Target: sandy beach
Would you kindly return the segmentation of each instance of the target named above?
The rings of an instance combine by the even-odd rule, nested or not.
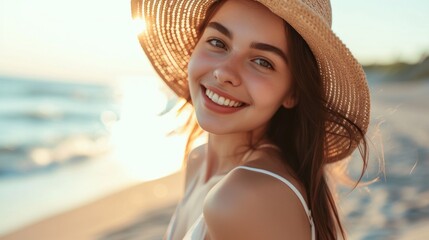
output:
[[[50,239],[73,240],[98,239],[103,240],[126,239],[145,239],[149,240],[161,239],[165,231],[176,204],[182,192],[182,176],[179,172],[174,174],[160,179],[143,183],[126,189],[101,199],[78,208],[41,221],[5,236],[0,239],[5,240],[23,240],[36,239],[45,240]]]

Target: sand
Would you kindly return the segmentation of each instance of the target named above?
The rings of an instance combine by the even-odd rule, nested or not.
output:
[[[36,240],[58,239],[65,240],[73,240],[100,239],[104,240],[123,239],[145,239],[149,240],[162,239],[170,218],[179,199],[183,190],[182,173],[176,173],[163,178],[133,186],[96,201],[72,210],[41,221],[0,238],[2,240],[25,240],[29,239]]]

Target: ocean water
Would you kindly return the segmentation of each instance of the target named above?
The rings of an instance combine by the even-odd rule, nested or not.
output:
[[[56,168],[79,161],[84,161],[108,151],[107,141],[109,134],[108,127],[109,121],[119,119],[119,105],[115,98],[115,91],[107,85],[86,84],[42,81],[4,77],[0,77],[0,180],[9,177],[17,177]]]
[[[109,160],[112,147],[109,141],[111,134],[110,127],[112,123],[119,120],[120,106],[115,89],[106,84],[89,84],[54,81],[46,81],[8,77],[0,77],[0,216],[0,235],[44,218],[77,206],[132,183],[125,173],[121,169],[119,163]]]
[[[167,133],[174,129],[178,120],[173,112],[168,112],[175,104],[176,98],[159,86],[159,81],[151,77],[122,79],[115,83],[103,84],[26,79],[11,77],[0,77],[0,236],[43,219],[90,202],[129,186],[170,174],[180,169],[184,137],[175,136],[167,137]],[[164,147],[170,151],[158,152],[159,147]]]

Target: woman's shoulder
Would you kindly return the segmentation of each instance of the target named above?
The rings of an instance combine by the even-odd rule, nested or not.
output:
[[[303,189],[295,178],[287,171],[288,170],[275,163],[261,159],[247,163],[244,168],[237,168],[232,171],[210,191],[206,199],[204,210],[205,219],[210,233],[231,234],[227,236],[221,235],[214,238],[225,239],[283,239],[286,234],[294,239],[305,239],[310,234],[310,226],[308,217],[297,195],[292,189],[279,179],[271,175],[262,173],[266,171],[273,173],[289,182],[295,187],[304,195]]]

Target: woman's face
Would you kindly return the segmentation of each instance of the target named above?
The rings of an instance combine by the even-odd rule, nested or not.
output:
[[[247,0],[226,1],[209,22],[194,50],[188,66],[189,84],[193,104],[199,124],[204,130],[216,134],[225,134],[256,131],[265,129],[268,122],[277,110],[282,106],[289,108],[293,107],[295,103],[291,85],[292,81],[288,63],[288,48],[283,20],[275,15],[262,5],[256,2]]]

